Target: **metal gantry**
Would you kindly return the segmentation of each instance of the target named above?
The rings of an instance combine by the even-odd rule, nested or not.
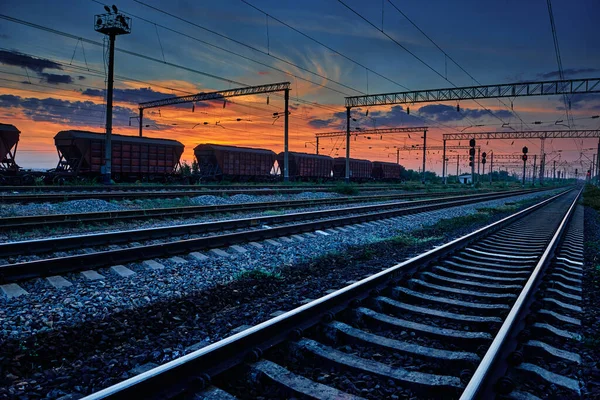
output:
[[[540,139],[541,143],[540,150],[540,169],[539,173],[540,183],[542,183],[544,178],[545,160],[545,140],[559,138],[599,138],[598,148],[600,152],[600,130],[589,130],[550,130],[528,131],[494,132],[451,133],[443,135],[443,145],[445,149],[447,140],[462,140],[479,139],[483,140],[510,139]],[[446,172],[443,167],[443,181],[446,182]],[[600,154],[596,155],[600,160]],[[444,159],[446,151],[444,149]]]
[[[424,126],[414,127],[406,127],[388,128],[376,129],[362,130],[355,132],[350,132],[349,117],[350,113],[350,109],[347,110],[348,122],[346,131],[340,131],[319,133],[315,134],[316,140],[316,153],[319,154],[319,139],[321,138],[346,136],[346,161],[345,172],[346,170],[345,180],[348,184],[350,180],[350,139],[351,135],[359,136],[360,135],[378,135],[400,133],[404,133],[423,132],[423,148],[426,148],[426,136],[428,127]],[[425,178],[425,174],[426,152],[423,152],[423,181]]]
[[[275,83],[253,86],[210,92],[207,93],[203,92],[191,95],[172,97],[143,103],[139,103],[139,136],[142,137],[143,117],[143,111],[147,109],[179,104],[200,102],[214,100],[223,100],[227,98],[284,91],[284,154],[284,165],[283,169],[284,181],[289,181],[289,136],[288,132],[289,122],[289,100],[290,82]]]
[[[346,97],[345,101],[347,122],[347,132],[349,138],[350,126],[350,112],[352,108],[362,107],[448,101],[471,100],[493,98],[513,98],[527,96],[561,95],[572,94],[595,93],[600,92],[600,78],[585,78],[580,79],[522,82],[504,84],[484,85],[438,89],[398,92]],[[347,159],[349,156],[349,146],[347,146]],[[444,182],[445,184],[445,166],[443,170]]]
[[[345,102],[346,107],[380,106],[384,105],[407,104],[426,102],[451,101],[496,98],[510,98],[528,96],[593,93],[600,92],[600,78],[589,78],[585,79],[555,80],[548,81],[526,82],[474,86],[400,92],[346,97]]]

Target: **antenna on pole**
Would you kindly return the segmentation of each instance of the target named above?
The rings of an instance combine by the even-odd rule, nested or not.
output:
[[[109,60],[107,86],[106,138],[105,141],[105,162],[102,168],[103,180],[105,184],[111,184],[112,140],[112,109],[113,95],[114,73],[114,54],[115,40],[116,36],[131,33],[131,18],[119,12],[117,7],[113,4],[112,8],[113,14],[108,6],[103,6],[107,13],[94,16],[94,30],[109,36]],[[140,125],[142,123],[140,117]]]

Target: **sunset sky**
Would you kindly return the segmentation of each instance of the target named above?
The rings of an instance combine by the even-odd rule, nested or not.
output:
[[[222,0],[218,1],[158,0],[121,0],[116,6],[132,18],[132,34],[116,38],[114,133],[137,135],[137,103],[169,97],[284,81],[291,81],[290,151],[315,152],[314,133],[345,130],[344,96],[475,85],[504,83],[558,79],[557,64],[546,0],[481,1],[319,0]],[[2,0],[0,10],[0,123],[14,124],[21,132],[17,161],[24,168],[53,168],[58,160],[52,137],[60,130],[75,129],[105,132],[105,36],[94,31],[94,15],[104,13],[104,2],[91,0]],[[410,105],[410,116],[403,105],[382,107],[353,109],[354,126],[362,129],[407,126],[429,126],[428,145],[441,145],[442,133],[547,129],[566,129],[562,96],[515,98],[498,100],[461,101],[459,113],[454,102]],[[283,150],[283,118],[273,119],[273,112],[283,112],[283,94],[241,97],[198,104],[147,110],[144,131],[146,137],[176,139],[185,144],[184,160],[191,161],[196,144],[216,143]],[[600,77],[600,46],[597,18],[600,12],[599,0],[552,1],[565,76],[571,79]],[[361,135],[351,142],[352,157],[383,161],[396,161],[395,146],[421,144],[420,134],[397,134],[367,139]],[[572,167],[589,168],[589,158],[596,153],[597,140],[555,139],[546,143],[547,160],[570,161]],[[570,100],[575,129],[599,129],[600,94],[574,95]],[[482,150],[505,154],[518,152],[527,145],[532,155],[540,152],[539,140],[498,140],[480,143]],[[343,139],[322,139],[320,153],[334,157],[345,155]],[[417,170],[421,157],[417,152],[402,152],[400,163]],[[441,172],[441,152],[430,151],[426,169]],[[446,57],[441,49],[460,65]]]

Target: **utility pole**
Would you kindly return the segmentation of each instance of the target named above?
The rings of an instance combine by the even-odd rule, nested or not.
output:
[[[493,178],[492,180],[493,166],[493,160],[494,154],[492,150],[491,155],[490,165],[489,172],[489,180],[491,186],[493,180]]]
[[[475,183],[475,174],[474,176],[475,170],[475,147],[476,143],[475,139],[470,139],[469,144],[470,147],[469,152],[469,156],[471,171],[471,185],[473,186]]]
[[[443,166],[442,173],[443,183],[445,186],[446,182],[446,176],[447,172],[446,163],[446,140],[443,140]]]
[[[289,182],[289,133],[288,129],[289,123],[289,112],[288,108],[289,102],[289,89],[284,89],[284,106],[285,104],[284,128],[284,182]]]
[[[534,154],[533,157],[533,175],[531,175],[531,183],[534,187],[535,185],[535,176],[537,169],[537,154]]]
[[[598,146],[596,162],[596,182],[599,187],[600,185],[600,137],[598,141]]]
[[[459,163],[460,157],[461,156],[457,155],[456,173],[457,179],[457,183],[460,183],[459,172]]]
[[[523,171],[522,186],[525,187],[526,173],[526,165],[528,149],[525,145],[522,150],[523,156],[522,154],[523,166]]]
[[[112,144],[112,114],[113,96],[114,74],[114,53],[116,36],[131,33],[131,18],[126,16],[118,11],[117,7],[113,5],[112,10],[107,6],[103,6],[108,13],[95,16],[95,31],[105,34],[109,37],[109,58],[107,88],[106,130],[104,164],[102,172],[104,184],[111,184]],[[141,113],[140,115],[140,128],[142,123]]]
[[[554,160],[553,163],[553,181],[556,181],[556,160]]]
[[[477,179],[478,184],[480,181],[480,172],[481,160],[480,151],[480,147],[478,147],[477,152],[477,175],[478,173]]]
[[[543,183],[544,178],[545,162],[545,138],[540,138],[541,144],[540,165],[539,181],[540,185],[540,187]]]
[[[319,136],[316,136],[316,155],[319,155]]]
[[[350,182],[350,118],[351,108],[349,107],[345,107],[347,108],[346,113],[347,120],[346,133],[346,150],[345,171],[345,182],[348,183]]]
[[[426,144],[426,138],[427,130],[424,130],[423,137],[423,172],[422,183],[425,184],[426,164],[426,151],[427,153]]]

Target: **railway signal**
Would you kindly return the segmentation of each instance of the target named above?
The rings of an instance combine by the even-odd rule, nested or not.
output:
[[[523,160],[523,175],[522,182],[523,188],[525,185],[526,169],[526,165],[528,149],[525,145],[522,149],[523,154],[522,158]]]
[[[484,151],[481,155],[481,162],[483,165],[482,175],[485,176],[485,168],[487,153],[485,152]]]
[[[470,147],[469,152],[469,165],[471,168],[471,184],[473,185],[475,181],[475,177],[474,174],[475,170],[475,166],[474,159],[476,150],[475,149],[476,143],[475,139],[470,139],[469,144]]]

